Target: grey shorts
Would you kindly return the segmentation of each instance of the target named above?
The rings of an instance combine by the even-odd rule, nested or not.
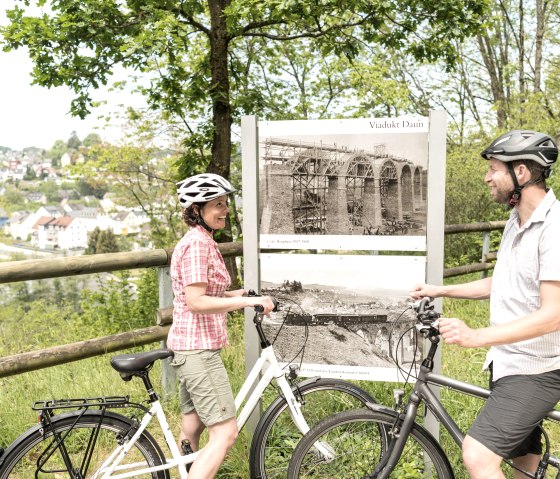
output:
[[[175,370],[179,384],[179,399],[181,412],[185,414],[195,411],[206,426],[211,426],[236,416],[236,411],[234,399],[228,375],[220,356],[220,350],[195,350],[176,352],[171,364]]]
[[[507,459],[523,456],[527,454],[542,454],[541,433],[538,426],[545,415],[555,407],[560,398],[560,369],[540,374],[507,376],[491,383],[492,392],[481,411],[471,427],[468,434],[496,454]]]

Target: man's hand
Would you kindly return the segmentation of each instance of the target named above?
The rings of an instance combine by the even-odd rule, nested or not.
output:
[[[434,298],[441,296],[440,286],[431,285],[427,284],[420,283],[415,285],[409,293],[410,296],[415,299],[421,299],[425,297],[429,297]]]
[[[468,327],[462,320],[455,318],[443,318],[439,320],[439,330],[441,335],[447,344],[455,344],[463,347],[470,348],[479,347],[483,346],[480,340],[481,338],[477,331]]]

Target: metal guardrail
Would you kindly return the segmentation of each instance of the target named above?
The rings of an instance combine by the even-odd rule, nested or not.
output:
[[[160,249],[148,251],[101,254],[50,259],[28,260],[0,263],[0,283],[4,283],[125,270],[155,267],[159,268],[158,282],[159,286],[160,308],[156,314],[156,325],[152,327],[79,342],[0,358],[0,377],[4,377],[53,366],[150,343],[165,339],[169,328],[170,279],[166,273],[171,257],[172,249]],[[490,231],[503,229],[505,222],[488,222],[462,225],[445,225],[445,234],[455,234],[471,232],[483,232],[485,236],[481,263],[444,269],[444,278],[491,269],[496,255],[488,251]],[[219,249],[224,257],[234,257],[243,255],[242,241],[232,243],[219,243]]]

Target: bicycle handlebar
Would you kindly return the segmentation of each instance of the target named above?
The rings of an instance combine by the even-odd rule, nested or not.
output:
[[[261,296],[252,289],[248,289],[247,296],[252,297],[256,297]],[[255,305],[254,308],[255,312],[260,313],[264,312],[264,306],[262,305]],[[276,299],[271,297],[272,300],[274,305],[273,312],[277,312],[278,310],[279,303]]]
[[[420,300],[414,303],[413,307],[416,312],[417,317],[418,321],[425,325],[432,325],[432,323],[440,317],[440,314],[434,311],[434,305],[432,304],[433,298],[429,297],[425,297]]]

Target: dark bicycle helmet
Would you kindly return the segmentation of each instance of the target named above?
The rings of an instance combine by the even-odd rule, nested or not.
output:
[[[187,208],[194,203],[204,203],[224,195],[234,192],[235,190],[229,181],[219,175],[210,173],[203,173],[185,179],[177,183],[177,194],[181,207]]]
[[[503,162],[509,162],[517,160],[529,160],[534,161],[545,167],[549,167],[556,162],[558,155],[558,147],[550,136],[542,133],[528,130],[514,130],[504,134],[493,141],[480,155],[486,159],[494,158]]]
[[[508,203],[511,208],[518,204],[521,198],[522,190],[525,186],[543,181],[550,175],[552,165],[556,162],[558,155],[558,147],[551,137],[543,133],[527,130],[513,130],[495,139],[480,155],[486,160],[495,159],[503,162],[506,164],[513,183],[514,187],[510,194]],[[533,161],[539,164],[545,168],[542,174],[537,178],[532,179],[521,185],[519,184],[513,168],[512,162],[517,160],[528,161]]]

